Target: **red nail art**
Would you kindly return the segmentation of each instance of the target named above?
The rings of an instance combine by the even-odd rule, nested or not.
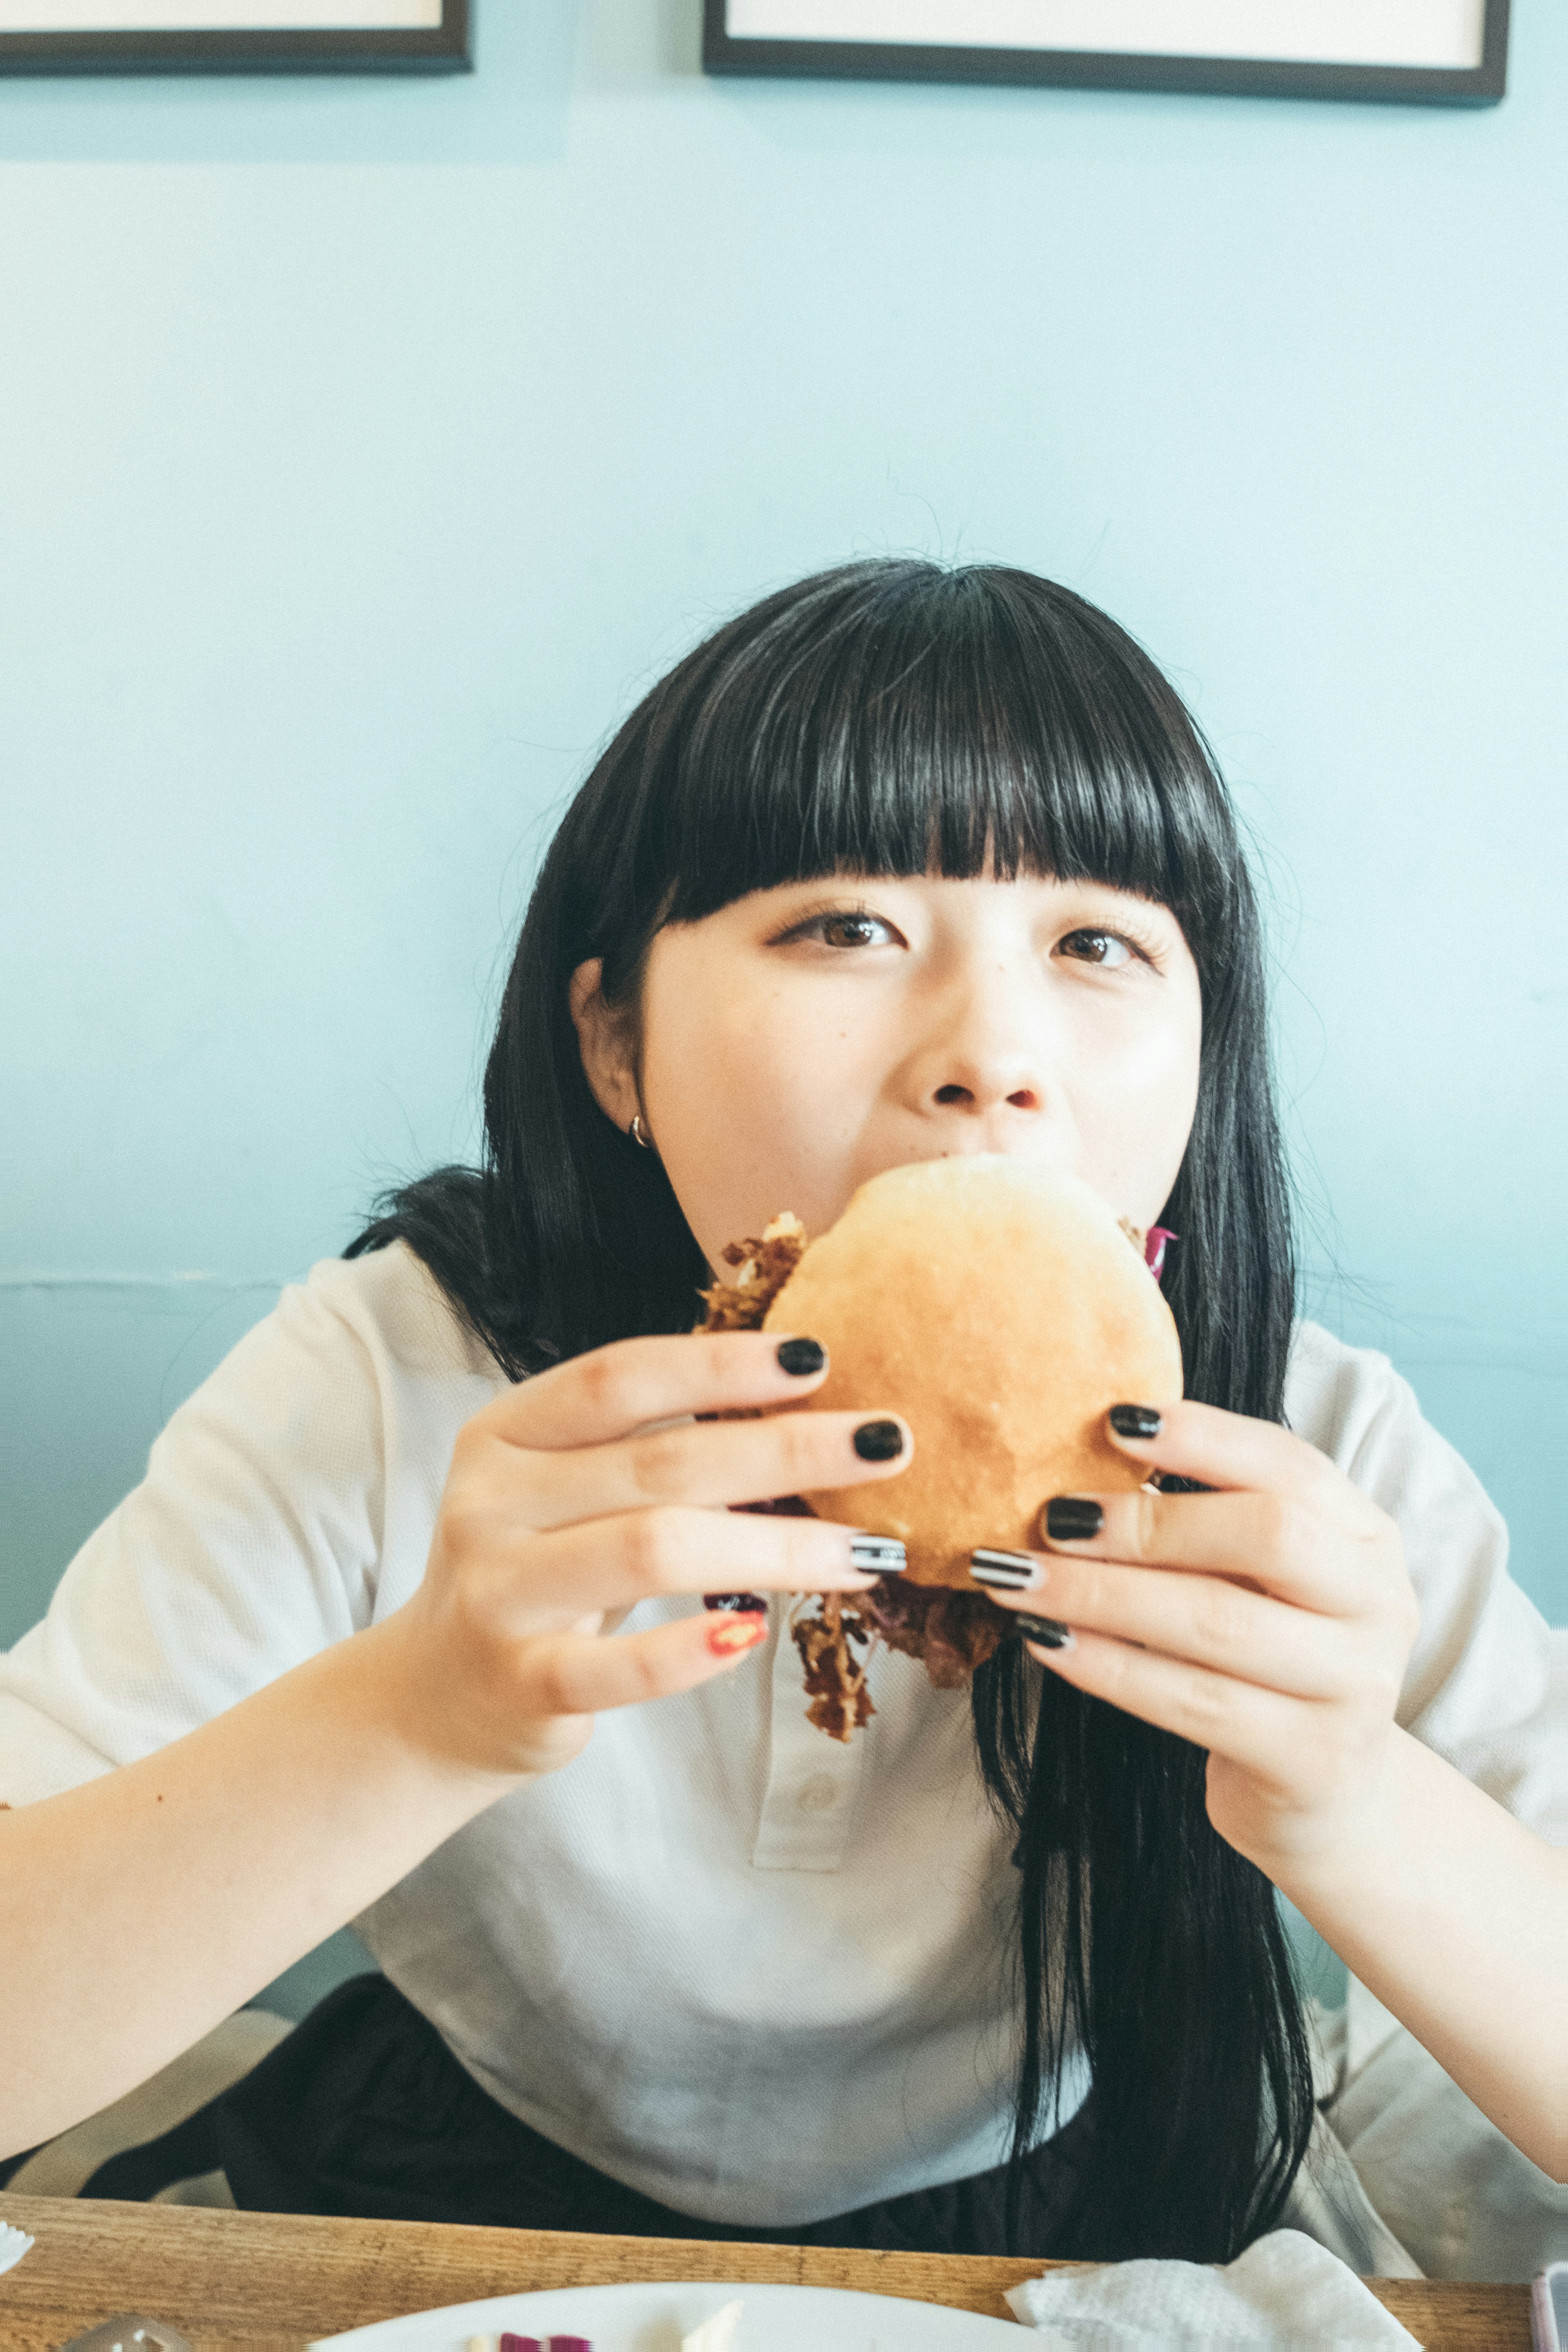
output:
[[[768,1628],[766,1616],[727,1614],[710,1622],[708,1628],[709,1646],[717,1654],[722,1656],[742,1653],[756,1645],[766,1638]]]

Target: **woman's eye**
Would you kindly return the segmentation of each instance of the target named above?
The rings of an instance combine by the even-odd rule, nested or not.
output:
[[[816,918],[807,928],[806,936],[814,935],[829,947],[837,949],[858,949],[883,944],[893,937],[891,927],[880,919],[871,915],[847,912],[828,914]]]
[[[1118,968],[1133,961],[1136,951],[1125,938],[1110,931],[1089,928],[1076,930],[1067,935],[1060,943],[1060,951],[1074,959],[1109,968]]]

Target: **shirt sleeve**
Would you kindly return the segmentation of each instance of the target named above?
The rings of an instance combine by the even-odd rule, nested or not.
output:
[[[65,1573],[46,1618],[0,1660],[0,1800],[14,1805],[34,1801],[157,1749],[370,1621],[374,1603],[384,1492],[384,1401],[373,1347],[342,1309],[346,1288],[328,1265],[284,1293],[277,1308],[237,1346],[171,1421],[152,1449],[146,1479],[89,1538]]]
[[[1508,1572],[1509,1535],[1502,1517],[1460,1455],[1423,1419],[1414,1391],[1382,1355],[1342,1346],[1313,1325],[1300,1327],[1286,1399],[1290,1425],[1326,1453],[1397,1523],[1420,1609],[1420,1622],[1397,1709],[1401,1724],[1536,1832],[1557,1844],[1568,1843],[1568,1636],[1552,1631]]]

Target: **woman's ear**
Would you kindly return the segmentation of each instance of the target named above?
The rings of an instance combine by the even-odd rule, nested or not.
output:
[[[625,1132],[640,1108],[635,1063],[635,1023],[629,1007],[611,1007],[602,992],[602,960],[595,959],[581,964],[573,973],[569,987],[569,1008],[577,1034],[583,1066],[591,1090],[601,1110]]]

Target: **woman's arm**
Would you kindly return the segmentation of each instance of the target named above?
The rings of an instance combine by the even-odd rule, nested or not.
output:
[[[1273,1881],[1515,2145],[1557,2179],[1568,2169],[1567,1862],[1395,1725],[1394,1712],[1418,1617],[1396,1526],[1322,1454],[1277,1426],[1188,1402],[1166,1409],[1117,1408],[1110,1434],[1128,1456],[1211,1491],[1086,1497],[1100,1516],[1096,1534],[1051,1538],[1029,1586],[993,1596],[1004,1606],[1043,1612],[1072,1628],[1073,1645],[1034,1652],[1059,1677],[1207,1749],[1207,1808],[1215,1830]]]
[[[1545,1843],[1419,1741],[1394,1728],[1378,1788],[1359,1825],[1348,1826],[1329,1862],[1282,1870],[1277,1883],[1373,1995],[1395,2014],[1483,2112],[1519,2148],[1557,2182],[1568,2181],[1568,1853]]]
[[[153,1756],[70,1791],[0,1816],[0,2152],[11,2154],[47,2139],[142,2082],[385,1890],[512,1783],[510,1778],[439,1760],[411,1731],[422,1714],[400,1615],[340,1643]]]
[[[865,1590],[891,1562],[863,1568],[853,1531],[821,1521],[737,1514],[731,1506],[899,1473],[910,1455],[907,1430],[892,1459],[863,1460],[854,1442],[862,1416],[841,1412],[691,1420],[795,1401],[821,1383],[826,1360],[761,1332],[627,1341],[578,1359],[501,1394],[459,1433],[421,1587],[383,1622],[344,1639],[154,1755],[64,1794],[0,1815],[0,2154],[36,2146],[141,2082],[390,1886],[508,1789],[568,1763],[590,1737],[595,1712],[681,1692],[732,1668],[766,1636],[765,1615],[691,1613],[605,1638],[641,1599],[717,1591]]]

